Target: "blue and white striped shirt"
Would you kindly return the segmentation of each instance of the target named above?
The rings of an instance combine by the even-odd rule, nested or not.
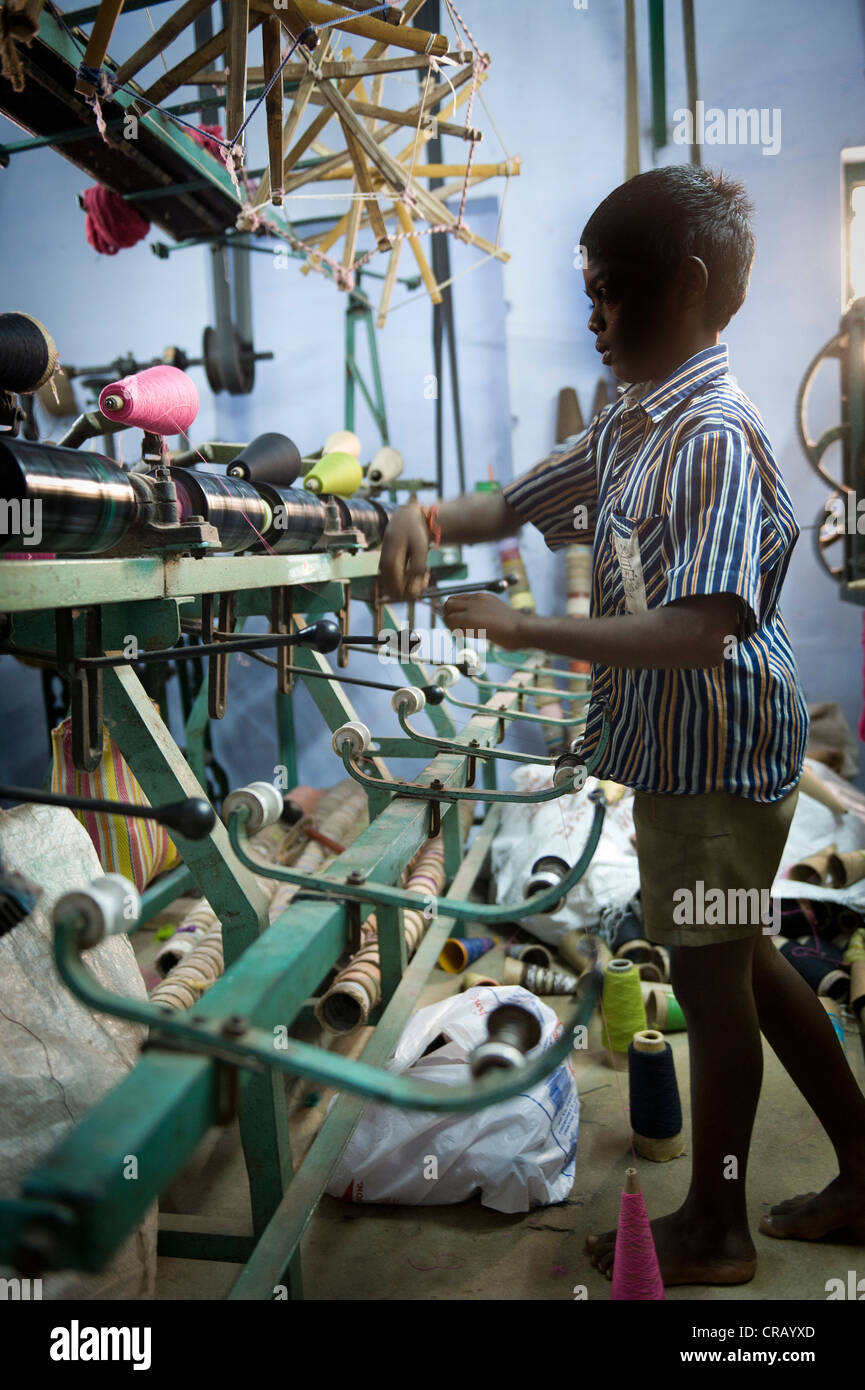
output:
[[[692,794],[723,790],[766,803],[781,799],[799,780],[808,733],[808,716],[778,598],[799,532],[789,497],[758,412],[728,373],[727,347],[723,344],[698,352],[658,386],[635,385],[597,415],[586,431],[557,448],[548,458],[503,490],[522,520],[538,526],[551,550],[594,539],[591,608],[593,618],[647,610],[689,596],[732,593],[741,599],[743,623],[722,664],[709,670],[625,669],[596,665],[583,749],[589,756],[597,745],[605,700],[611,714],[611,738],[599,775],[651,793]]]

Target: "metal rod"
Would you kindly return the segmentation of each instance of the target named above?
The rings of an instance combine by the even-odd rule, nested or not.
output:
[[[445,598],[451,596],[475,592],[504,593],[518,582],[518,577],[513,574],[488,581],[478,582],[467,581],[439,588],[432,587],[427,589],[421,597],[421,600]]]
[[[462,745],[450,740],[440,739],[433,736],[421,734],[410,726],[401,706],[397,711],[398,720],[405,733],[422,744],[440,751],[466,753],[483,760],[501,760],[533,765],[539,765],[539,759],[534,755],[503,751],[496,749]],[[497,718],[501,717],[501,712],[495,709],[484,709],[483,713]]]
[[[497,717],[513,720],[533,722],[538,724],[565,727],[570,727],[585,716],[579,712],[568,717],[549,716],[539,713],[534,713],[518,710],[497,711]],[[446,693],[445,698],[448,703],[475,713],[485,713],[489,712],[487,705],[463,701]],[[497,756],[506,756],[501,753]]]
[[[61,977],[76,997],[100,1012],[144,1024],[158,1034],[179,1040],[201,1055],[233,1060],[237,1066],[273,1068],[408,1109],[428,1109],[440,1112],[471,1111],[498,1103],[528,1090],[552,1073],[573,1049],[574,1028],[591,1017],[600,987],[600,973],[563,1023],[560,1038],[531,1061],[502,1077],[451,1087],[429,1082],[421,1083],[359,1060],[349,1060],[325,1049],[290,1039],[273,1048],[273,1031],[246,1025],[239,1037],[225,1026],[227,1020],[208,1018],[196,1011],[197,1025],[185,1021],[173,1011],[162,1012],[155,1006],[115,994],[103,987],[85,965],[80,953],[78,927],[63,921],[55,926],[55,960]],[[579,863],[582,876],[598,842],[593,830]],[[441,899],[449,916],[455,916],[454,907],[477,907]],[[250,859],[250,866],[266,876],[281,877]],[[420,907],[428,900],[417,895],[404,895],[413,898],[413,906]]]
[[[255,651],[259,648],[307,645],[302,639],[302,633],[290,634],[264,634],[202,644],[191,647],[176,647],[141,653],[134,657],[118,656],[76,657],[73,664],[75,668],[90,669],[118,667],[177,660],[192,659],[207,655],[220,655],[233,652]],[[17,656],[28,656],[57,663],[57,655],[45,649],[32,648],[8,644],[6,650]]]

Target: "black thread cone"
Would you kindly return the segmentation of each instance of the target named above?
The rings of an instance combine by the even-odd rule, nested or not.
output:
[[[279,433],[270,432],[254,438],[229,465],[228,472],[231,476],[243,477],[254,483],[265,482],[284,487],[291,487],[302,471],[302,461],[299,449],[291,439]]]

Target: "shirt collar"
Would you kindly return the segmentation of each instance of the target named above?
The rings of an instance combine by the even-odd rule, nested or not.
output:
[[[707,383],[728,372],[728,349],[726,344],[722,343],[704,349],[679,366],[674,372],[658,385],[649,382],[635,383],[623,389],[621,399],[626,411],[640,406],[654,423],[658,422],[675,406]]]

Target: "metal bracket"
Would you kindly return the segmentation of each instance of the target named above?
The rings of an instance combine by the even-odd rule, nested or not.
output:
[[[271,632],[275,635],[289,634],[292,630],[293,608],[293,591],[289,586],[272,589],[271,620]],[[293,689],[294,676],[290,666],[291,648],[285,645],[276,648],[277,676],[277,689],[280,694],[290,694]]]
[[[441,831],[441,807],[439,799],[430,799],[430,815],[429,838],[432,839],[438,836]],[[430,785],[432,790],[437,791],[444,791],[444,786],[440,779],[435,779]]]
[[[362,924],[360,906],[359,901],[347,901],[346,910],[349,934],[348,950],[353,957],[361,948],[362,940]]]
[[[208,716],[213,719],[222,719],[226,711],[229,653],[221,654],[210,654],[208,671]],[[224,592],[219,595],[219,611],[218,628],[222,633],[233,632],[236,618],[236,593]],[[213,602],[215,595],[205,593],[202,597],[202,642],[206,643],[214,641]]]
[[[344,643],[350,639],[350,621],[351,587],[350,582],[346,582],[344,590],[344,603],[338,612],[337,617],[343,639],[337,651],[337,665],[341,668],[347,667],[349,662],[349,652]]]
[[[153,1028],[141,1047],[141,1054],[155,1050],[206,1056],[214,1062],[214,1072],[216,1088],[216,1124],[223,1128],[233,1123],[238,1114],[239,1084],[239,1069],[243,1067],[264,1074],[268,1069],[255,1059],[240,1058],[229,1052],[222,1052],[203,1036],[199,1044]],[[228,1027],[233,1020],[226,1020],[224,1027]]]
[[[74,637],[74,609],[55,609],[55,623],[58,672],[69,682],[73,764],[78,771],[93,772],[99,766],[103,753],[103,682],[101,668],[84,668],[76,665]],[[85,618],[85,656],[102,656],[102,611],[100,605],[87,608]]]

